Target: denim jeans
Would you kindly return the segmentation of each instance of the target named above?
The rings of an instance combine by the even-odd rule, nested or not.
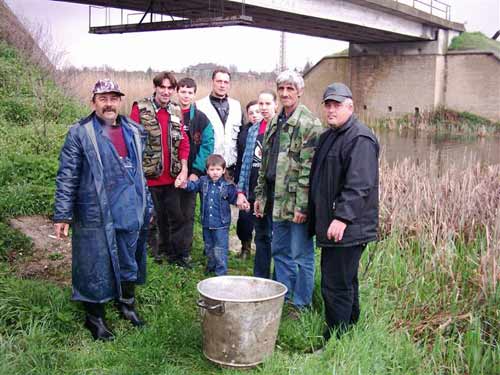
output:
[[[211,229],[205,227],[203,228],[204,250],[208,259],[207,262],[207,271],[214,272],[217,276],[226,275],[227,273],[228,254],[229,242],[229,228]]]
[[[272,229],[272,215],[267,214],[260,218],[254,218],[255,228],[255,239],[256,251],[254,261],[254,267],[253,274],[255,277],[268,278],[269,280],[271,273],[271,251]]]
[[[290,221],[273,221],[272,248],[272,255],[274,262],[276,280],[284,284],[288,289],[285,299],[292,302],[296,307],[301,308],[309,306],[312,301],[312,295],[314,287],[314,248],[313,239],[309,237],[307,223],[297,224]]]

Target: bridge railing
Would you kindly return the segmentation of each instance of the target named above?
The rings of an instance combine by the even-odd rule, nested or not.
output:
[[[443,1],[437,0],[394,0],[394,1],[408,5],[420,10],[424,11],[436,16],[449,20],[451,20],[451,6]]]

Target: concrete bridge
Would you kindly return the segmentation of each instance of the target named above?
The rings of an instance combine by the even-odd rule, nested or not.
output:
[[[310,106],[319,105],[321,93],[326,85],[333,81],[341,81],[350,85],[357,105],[357,112],[363,116],[376,118],[398,116],[407,113],[420,113],[443,106],[473,112],[495,120],[500,120],[500,60],[491,54],[467,53],[448,53],[448,46],[452,38],[464,31],[464,25],[449,21],[449,7],[439,0],[196,0],[65,0],[63,1],[118,9],[120,23],[111,24],[108,11],[105,25],[93,26],[89,19],[89,32],[99,34],[181,29],[236,25],[242,25],[341,40],[350,42],[348,56],[331,56],[324,59],[305,75],[307,90],[318,96]],[[124,9],[135,12],[135,23],[129,23],[127,13]],[[428,7],[426,11],[407,5],[417,3]]]
[[[94,27],[90,25],[90,32],[103,34],[219,26],[236,25],[243,25],[359,43],[402,42],[434,40],[439,30],[452,30],[456,32],[464,31],[464,25],[448,21],[449,7],[438,0],[419,0],[420,4],[429,4],[430,13],[394,0],[219,0],[189,0],[184,1],[170,0],[63,0],[68,2],[130,10],[145,13],[140,22],[132,24],[122,21],[118,24]],[[152,14],[161,16],[160,20]]]

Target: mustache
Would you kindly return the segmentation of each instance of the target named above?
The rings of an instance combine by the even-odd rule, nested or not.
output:
[[[103,109],[103,112],[112,112],[116,113],[116,109],[113,107],[109,106],[105,106]]]

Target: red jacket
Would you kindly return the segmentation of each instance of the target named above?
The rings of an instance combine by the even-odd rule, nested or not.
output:
[[[169,114],[165,108],[160,108],[156,115],[162,131],[162,148],[164,165],[163,166],[163,174],[157,178],[147,180],[148,186],[155,186],[170,185],[175,182],[175,178],[170,173],[170,154],[167,141],[168,137],[168,126]],[[181,127],[183,138],[180,143],[178,152],[179,152],[179,160],[188,160],[190,148],[188,135],[184,131],[183,127]],[[136,122],[140,123],[139,109],[137,103],[134,103],[129,117]]]

